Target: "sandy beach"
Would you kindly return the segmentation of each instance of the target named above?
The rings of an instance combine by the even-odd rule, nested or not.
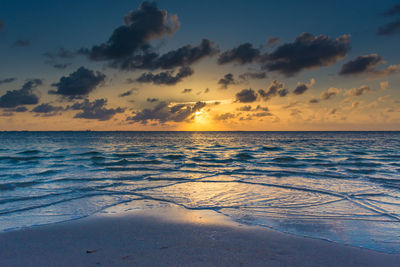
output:
[[[190,211],[177,207],[167,207],[155,209],[119,213],[111,209],[106,213],[68,222],[28,228],[0,234],[0,266],[173,266],[400,266],[400,255],[387,254],[338,244],[326,241],[289,235],[265,228],[241,225],[230,221],[224,217],[211,211]]]

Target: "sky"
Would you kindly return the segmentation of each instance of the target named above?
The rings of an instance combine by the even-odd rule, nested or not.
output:
[[[336,1],[264,1],[248,0],[194,1],[162,0],[158,1],[96,0],[81,1],[19,0],[2,0],[0,4],[0,131],[25,130],[148,130],[209,131],[232,130],[249,131],[400,130],[400,1]]]

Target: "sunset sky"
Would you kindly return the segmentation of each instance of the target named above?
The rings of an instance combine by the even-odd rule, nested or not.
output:
[[[129,0],[107,1],[2,0],[0,6],[0,130],[294,130],[400,130],[400,2],[391,0],[337,1],[214,1],[167,1],[147,2]]]

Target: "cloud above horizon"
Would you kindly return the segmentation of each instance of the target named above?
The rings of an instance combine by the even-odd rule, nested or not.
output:
[[[61,77],[58,83],[53,83],[51,86],[56,87],[56,90],[49,90],[48,93],[62,96],[67,98],[71,100],[74,99],[79,99],[87,96],[91,92],[96,89],[99,85],[103,83],[106,77],[105,74],[98,71],[96,72],[88,69],[82,66],[74,72],[67,76]]]
[[[23,85],[21,89],[8,91],[3,95],[0,98],[0,108],[14,108],[23,105],[33,105],[38,104],[39,100],[39,97],[32,91],[36,88],[41,85],[42,85],[42,80],[40,79],[34,79],[28,81]]]

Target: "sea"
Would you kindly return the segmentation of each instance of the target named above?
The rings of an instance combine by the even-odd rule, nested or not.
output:
[[[0,232],[78,219],[98,213],[108,208],[125,203],[142,208],[167,205],[176,205],[189,210],[211,210],[242,224],[261,226],[296,235],[328,240],[342,244],[391,253],[400,253],[400,132],[97,132],[0,132]]]

